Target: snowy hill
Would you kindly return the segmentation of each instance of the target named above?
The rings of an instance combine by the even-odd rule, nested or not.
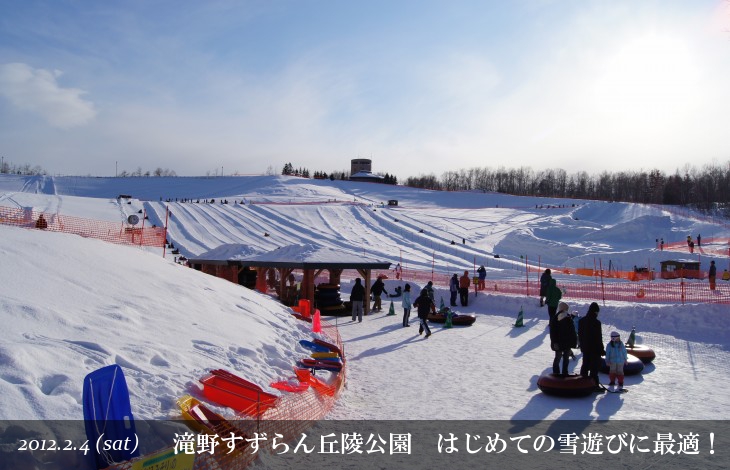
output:
[[[311,336],[309,324],[295,320],[277,300],[175,263],[157,249],[117,246],[79,236],[0,226],[0,313],[5,328],[0,343],[0,419],[81,419],[81,385],[84,375],[106,364],[120,364],[127,376],[134,413],[139,418],[160,419],[178,416],[175,400],[185,393],[200,394],[199,380],[209,369],[227,368],[265,387],[273,380],[290,376],[294,362],[308,353],[296,343]],[[197,254],[227,243],[241,243],[266,251],[285,244],[315,242],[328,247],[360,251],[421,268],[450,273],[472,268],[475,257],[490,262],[490,276],[516,276],[508,262],[519,264],[520,255],[541,256],[544,262],[581,263],[583,258],[600,255],[627,264],[674,255],[656,250],[652,240],[659,234],[681,240],[685,233],[722,234],[722,226],[663,214],[657,208],[576,200],[558,208],[534,208],[559,202],[476,193],[440,193],[360,183],[310,181],[283,177],[116,179],[90,178],[56,178],[37,181],[4,175],[0,179],[0,206],[28,207],[103,220],[122,220],[127,214],[146,209],[150,223],[164,223],[165,207],[171,209],[170,236],[183,254]],[[556,420],[637,419],[729,419],[730,399],[717,383],[729,374],[730,338],[726,304],[654,304],[601,302],[604,340],[614,328],[625,338],[636,325],[639,342],[653,347],[658,357],[640,376],[626,377],[631,396],[593,396],[570,400],[543,395],[536,387],[536,379],[552,365],[545,312],[534,297],[495,295],[487,290],[456,311],[478,315],[474,326],[446,329],[433,325],[434,335],[426,341],[413,328],[402,328],[400,299],[393,299],[397,315],[374,314],[357,324],[344,317],[336,320],[348,352],[347,385],[329,418],[350,420],[397,419],[408,420],[431,419],[432,406],[401,405],[395,397],[428,396],[429,403],[442,403],[456,396],[469,405],[438,408],[441,419]],[[175,198],[229,198],[229,205],[173,202]],[[582,314],[590,302],[570,300],[569,292],[564,300]],[[525,328],[512,328],[518,310],[524,309]],[[318,202],[322,204],[249,204],[253,202]],[[118,202],[117,194],[132,194],[131,205]],[[437,298],[449,299],[446,286],[437,286]],[[398,208],[381,207],[389,199],[399,199]],[[345,299],[352,286],[345,279],[341,290]],[[728,295],[729,283],[718,282],[722,295]],[[390,290],[403,283],[390,279],[385,286]],[[727,265],[727,258],[717,258],[721,270]],[[665,393],[681,385],[683,394]],[[499,253],[503,264],[494,263],[493,253]]]

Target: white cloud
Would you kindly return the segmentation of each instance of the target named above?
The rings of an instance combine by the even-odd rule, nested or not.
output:
[[[61,88],[56,79],[61,75],[60,71],[50,71],[43,69],[34,69],[25,63],[9,63],[0,65],[0,93],[19,109],[37,114],[47,121],[51,126],[59,128],[70,128],[84,125],[94,119],[96,112],[93,103],[82,98],[84,91],[76,88]]]

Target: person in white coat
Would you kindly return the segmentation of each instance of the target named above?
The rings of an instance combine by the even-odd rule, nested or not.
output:
[[[403,317],[403,327],[410,327],[409,320],[410,314],[412,306],[411,303],[411,289],[410,284],[406,283],[404,288],[402,302],[402,306],[404,310]]]

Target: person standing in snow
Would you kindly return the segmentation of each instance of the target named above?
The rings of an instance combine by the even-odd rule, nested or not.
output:
[[[548,289],[547,288],[545,302],[548,307],[549,318],[551,322],[553,318],[557,313],[557,309],[560,301],[562,297],[562,292],[557,286],[556,279],[550,278]]]
[[[457,306],[456,300],[459,289],[459,280],[457,274],[453,274],[449,284],[450,290],[450,306]]]
[[[42,230],[46,229],[48,226],[48,224],[46,220],[43,215],[44,214],[40,214],[35,224],[35,227]]]
[[[363,314],[363,303],[365,295],[364,288],[361,282],[361,278],[356,278],[355,283],[351,291],[350,299],[352,306],[352,321],[355,321],[357,317],[359,322],[362,322]]]
[[[594,381],[597,389],[601,388],[598,374],[601,358],[605,353],[602,337],[602,327],[601,322],[596,318],[600,310],[598,303],[594,302],[590,304],[587,314],[579,320],[579,330],[578,335],[581,351],[583,354],[580,375],[584,377],[591,377]]]
[[[468,296],[469,288],[471,284],[471,280],[470,280],[468,271],[465,270],[464,273],[459,280],[459,288],[460,300],[461,306],[468,306]]]
[[[435,303],[434,296],[433,282],[431,281],[430,280],[427,284],[426,288],[428,296],[431,301]]]
[[[610,335],[611,339],[605,348],[605,359],[606,363],[609,368],[609,386],[613,386],[618,380],[618,388],[623,390],[624,374],[624,367],[627,363],[628,359],[628,354],[625,346],[621,340],[618,332],[612,331]]]
[[[417,308],[418,316],[420,321],[419,334],[420,336],[425,330],[426,334],[425,338],[428,338],[432,334],[428,325],[428,317],[429,313],[435,313],[436,307],[432,299],[429,296],[428,291],[425,287],[421,292],[420,296],[414,302],[413,306]]]
[[[485,288],[485,283],[487,274],[485,268],[482,264],[477,270],[478,276],[478,290],[484,290]]]
[[[409,321],[410,314],[411,310],[411,298],[410,294],[411,290],[410,284],[406,283],[404,288],[402,302],[402,306],[404,310],[403,319],[403,327],[406,327],[410,326]]]
[[[710,264],[710,267],[708,272],[708,276],[710,288],[711,290],[715,290],[716,286],[716,267],[715,262],[713,259]]]
[[[544,306],[544,300],[547,295],[547,292],[552,278],[550,269],[546,269],[542,274],[540,278],[540,307]]]
[[[555,353],[553,363],[553,374],[558,375],[567,376],[569,360],[572,354],[572,348],[575,348],[577,344],[577,337],[572,317],[569,313],[569,305],[564,302],[560,302],[557,315],[552,319],[550,327],[550,334],[551,348]],[[562,369],[560,368],[562,359]]]
[[[374,300],[373,311],[382,311],[381,300],[381,296],[383,293],[388,294],[386,290],[383,282],[381,277],[379,275],[374,284],[372,285],[371,290]]]

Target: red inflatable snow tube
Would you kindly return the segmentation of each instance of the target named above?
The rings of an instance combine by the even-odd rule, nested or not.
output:
[[[594,392],[596,386],[594,380],[588,377],[583,377],[579,375],[573,375],[563,376],[551,373],[545,373],[539,377],[537,384],[539,389],[544,393],[550,395],[566,397],[581,397],[589,395]]]
[[[646,364],[650,363],[655,359],[656,355],[653,349],[643,345],[635,345],[632,347],[626,346],[627,352],[632,355],[640,359],[642,363]]]

